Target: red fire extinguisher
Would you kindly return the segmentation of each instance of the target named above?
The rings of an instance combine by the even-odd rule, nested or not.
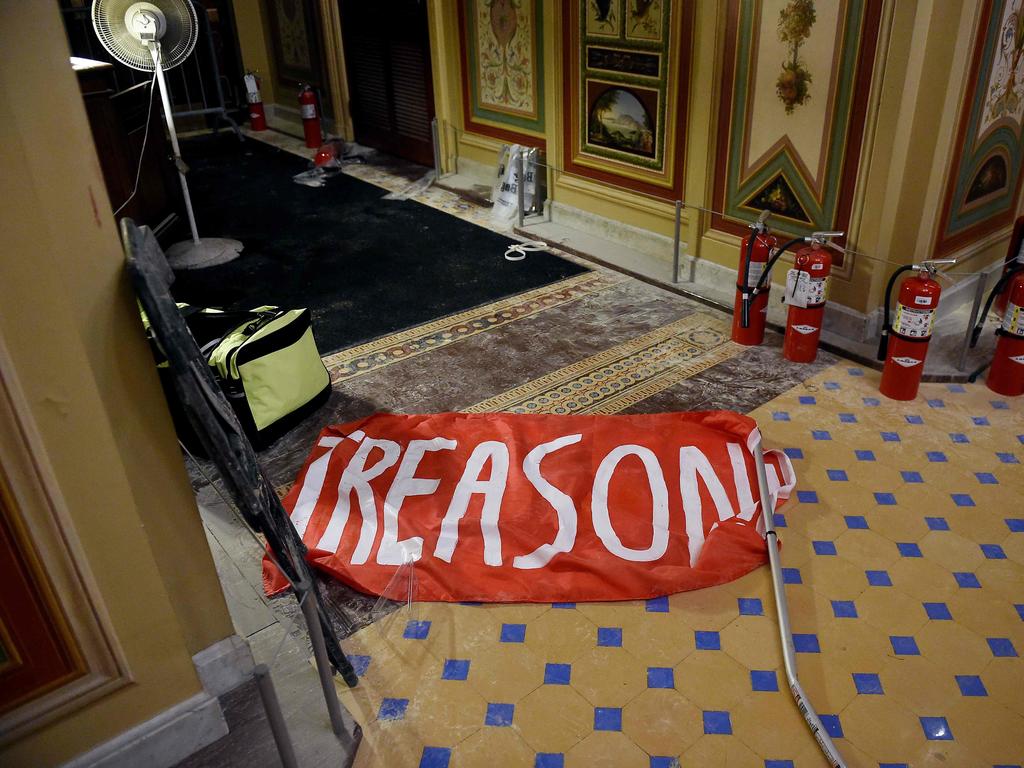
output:
[[[1024,394],[1024,263],[1005,272],[990,294],[979,321],[972,334],[971,347],[976,345],[987,315],[995,300],[1003,297],[1006,302],[1002,315],[1000,328],[996,330],[997,342],[986,383],[992,391],[1008,396],[1018,396]],[[972,375],[970,380],[974,382],[981,369]]]
[[[247,93],[248,109],[251,127],[252,131],[262,131],[267,129],[266,118],[260,90],[260,80],[257,74],[253,72],[247,72],[244,78]]]
[[[322,136],[320,120],[318,113],[316,93],[306,84],[298,94],[300,113],[302,119],[306,146],[310,148],[319,148],[322,143]]]
[[[827,238],[843,236],[841,232],[813,233],[809,239],[810,244],[796,253],[793,268],[788,271],[784,300],[789,306],[783,348],[783,356],[792,362],[805,363],[813,362],[817,355],[827,293],[828,280],[831,273],[832,259],[827,247]]]
[[[935,313],[938,306],[941,288],[935,277],[938,264],[954,264],[956,260],[933,260],[901,267],[892,274],[886,288],[883,325],[877,358],[885,361],[879,392],[891,399],[904,401],[914,399],[918,392],[931,335]],[[896,318],[890,323],[890,307],[892,291],[900,274],[910,271],[918,272],[901,283],[897,301]]]
[[[760,284],[768,263],[777,245],[777,239],[769,233],[766,222],[770,212],[765,209],[756,221],[750,225],[750,232],[741,242],[741,256],[738,269],[731,339],[737,343],[749,346],[760,345],[764,339],[768,299],[768,290],[755,297],[753,290],[756,285]],[[770,277],[767,283],[770,290]]]
[[[1003,276],[1024,266],[1024,215],[1016,220],[1005,259]],[[1005,312],[1009,296],[1010,284],[1008,280],[1003,291],[996,298],[994,306],[997,316],[1002,317]]]

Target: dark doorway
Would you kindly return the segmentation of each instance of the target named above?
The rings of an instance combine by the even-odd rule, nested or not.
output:
[[[362,0],[339,0],[352,116],[356,142],[425,165],[433,165],[431,126],[434,112],[426,0],[390,0],[386,2],[366,2]]]

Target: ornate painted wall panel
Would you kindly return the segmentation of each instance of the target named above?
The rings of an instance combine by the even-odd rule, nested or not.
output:
[[[689,80],[693,3],[663,0],[563,0],[563,17],[565,148],[564,166],[567,171],[668,199],[678,198],[681,188]]]
[[[936,253],[946,254],[1011,223],[1017,208],[1021,186],[1022,138],[1024,122],[1024,11],[1021,0],[984,0],[967,80],[968,86],[961,112],[954,146],[955,158],[947,183],[936,243]]]
[[[465,121],[468,130],[534,146],[543,146],[544,118],[542,19],[542,0],[461,0],[459,10],[460,31],[463,54],[462,86]]]
[[[850,216],[881,9],[881,0],[729,0],[720,110],[713,207],[725,214],[712,216],[714,228],[738,233],[765,208],[772,210],[777,228],[800,235],[817,230],[847,230]]]

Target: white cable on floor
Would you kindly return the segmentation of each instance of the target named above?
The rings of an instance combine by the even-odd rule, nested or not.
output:
[[[535,240],[533,241],[526,241],[512,244],[505,252],[504,257],[506,260],[515,262],[524,260],[528,252],[536,252],[548,250],[549,244],[543,241]]]

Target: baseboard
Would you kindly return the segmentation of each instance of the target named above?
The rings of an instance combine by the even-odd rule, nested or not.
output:
[[[226,735],[228,727],[218,700],[204,691],[165,710],[156,716],[64,764],[65,768],[170,768],[199,750]]]
[[[237,635],[232,635],[193,655],[193,660],[196,670],[206,692],[217,698],[253,678],[254,660],[248,643]]]

